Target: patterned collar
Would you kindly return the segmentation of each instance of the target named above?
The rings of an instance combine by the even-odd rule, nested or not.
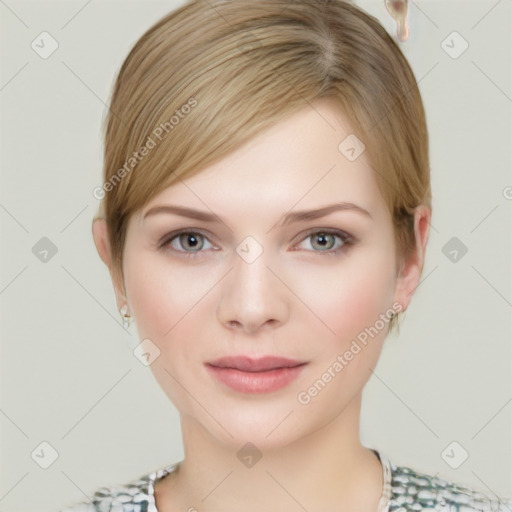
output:
[[[389,502],[391,495],[391,474],[392,476],[391,466],[388,457],[380,451],[372,449],[382,464],[383,482],[383,487],[379,503],[378,504],[377,512],[389,512]],[[179,462],[174,464],[160,469],[148,475],[147,492],[147,496],[143,496],[147,501],[147,512],[158,512],[155,501],[154,489],[155,483],[178,468]]]
[[[383,488],[376,512],[401,512],[425,510],[444,512],[512,512],[512,499],[501,499],[496,496],[491,496],[457,483],[449,482],[439,477],[426,474],[404,466],[398,466],[389,461],[388,457],[380,451],[372,449],[381,462],[383,474]],[[94,495],[92,502],[79,504],[60,511],[65,512],[158,512],[155,502],[154,487],[156,482],[176,470],[180,462],[157,470],[125,485],[112,487],[101,487]]]

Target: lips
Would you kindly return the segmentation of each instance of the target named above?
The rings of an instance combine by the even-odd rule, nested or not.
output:
[[[209,372],[217,381],[238,393],[249,394],[258,394],[275,392],[286,387],[299,377],[307,363],[302,361],[274,356],[267,356],[255,359],[247,356],[233,356],[221,358],[205,364]]]
[[[293,368],[304,364],[307,362],[274,356],[267,356],[259,358],[253,358],[246,356],[229,356],[220,358],[205,364],[220,368],[230,368],[245,372],[263,372],[283,368]]]

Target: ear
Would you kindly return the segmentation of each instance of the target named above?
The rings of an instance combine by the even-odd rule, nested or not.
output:
[[[415,210],[414,224],[415,242],[415,249],[409,259],[403,263],[402,267],[398,275],[395,290],[395,300],[402,305],[403,311],[407,309],[414,293],[420,282],[421,275],[424,265],[426,248],[428,240],[431,216],[431,208],[425,205],[420,205]]]
[[[125,304],[128,302],[124,291],[120,284],[113,268],[111,254],[109,237],[108,236],[108,229],[106,220],[102,218],[94,218],[92,225],[92,233],[95,245],[99,255],[102,260],[108,268],[110,273],[115,293],[118,310]]]

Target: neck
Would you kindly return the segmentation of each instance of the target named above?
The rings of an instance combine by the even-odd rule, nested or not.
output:
[[[322,428],[284,446],[247,449],[241,461],[237,455],[245,440],[234,446],[219,442],[193,418],[182,418],[182,432],[186,458],[180,463],[179,469],[158,483],[155,488],[158,510],[162,512],[181,510],[208,512],[232,512],[281,511],[293,508],[311,511],[346,510],[376,511],[382,490],[382,467],[375,454],[361,444],[359,437],[359,423],[361,400],[360,394],[346,406],[343,412]],[[255,462],[256,456],[261,454],[261,458]]]

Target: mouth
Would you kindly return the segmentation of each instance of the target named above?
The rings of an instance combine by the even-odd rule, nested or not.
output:
[[[245,393],[267,393],[279,390],[286,386],[299,376],[307,362],[285,358],[270,356],[255,359],[245,356],[232,356],[218,359],[205,364],[208,369],[218,381],[238,392]]]
[[[229,368],[246,372],[261,372],[284,368],[292,368],[306,363],[305,361],[293,360],[293,359],[271,356],[267,356],[255,359],[247,356],[230,356],[220,358],[212,362],[206,364],[220,368]]]

